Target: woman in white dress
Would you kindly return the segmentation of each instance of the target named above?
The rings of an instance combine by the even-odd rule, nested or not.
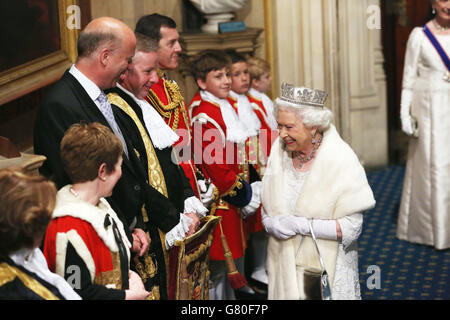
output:
[[[276,99],[276,111],[279,134],[279,138],[274,142],[263,181],[262,194],[263,213],[262,220],[266,230],[270,234],[267,263],[269,280],[269,299],[306,299],[302,281],[297,280],[296,265],[320,268],[317,251],[310,235],[308,220],[312,221],[312,225],[324,264],[329,277],[332,299],[361,299],[358,272],[357,240],[361,232],[363,219],[363,212],[374,207],[375,201],[364,170],[352,149],[342,140],[331,122],[333,116],[331,111],[324,107],[327,94],[322,91],[294,87],[288,84],[282,84],[282,97]]]
[[[448,143],[450,135],[450,73],[444,61],[425,33],[431,33],[440,45],[445,56],[450,54],[450,0],[435,0],[431,2],[436,16],[423,27],[415,27],[409,37],[405,59],[400,113],[403,131],[408,135],[413,136],[410,141],[397,229],[397,237],[402,240],[433,246],[437,249],[443,249],[450,248],[450,149]]]

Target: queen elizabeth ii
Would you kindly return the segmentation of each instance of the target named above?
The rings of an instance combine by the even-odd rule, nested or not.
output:
[[[350,147],[339,135],[332,122],[333,113],[324,106],[327,94],[322,91],[299,87],[284,83],[281,88],[282,95],[275,100],[279,137],[273,144],[262,186],[263,223],[270,236],[267,261],[269,284],[269,299],[309,299],[300,271],[304,267],[321,269],[320,255],[329,278],[332,299],[360,299],[360,290],[358,272],[357,240],[362,230],[363,212],[374,207],[375,201],[364,170],[356,155]],[[318,251],[310,234],[310,222],[317,241]]]

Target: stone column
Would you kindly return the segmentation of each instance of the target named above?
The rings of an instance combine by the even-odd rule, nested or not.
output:
[[[369,22],[376,21],[378,12],[372,10],[379,7],[379,0],[322,0],[318,1],[302,0],[278,0],[272,2],[274,63],[275,96],[279,94],[280,83],[285,82],[327,91],[329,95],[326,105],[332,110],[335,116],[335,125],[342,136],[352,147],[364,165],[374,167],[386,165],[388,161],[386,81],[383,66],[384,59],[382,54],[380,26]]]

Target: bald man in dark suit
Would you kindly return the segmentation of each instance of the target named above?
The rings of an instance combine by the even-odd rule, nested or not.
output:
[[[64,170],[59,153],[60,142],[65,132],[72,124],[82,122],[98,122],[110,128],[122,142],[124,148],[122,176],[116,185],[109,201],[124,223],[132,231],[129,235],[136,255],[143,256],[149,245],[148,235],[141,229],[147,229],[148,224],[144,225],[142,217],[142,211],[144,207],[154,230],[159,229],[166,233],[179,223],[179,214],[158,191],[149,186],[146,180],[147,175],[133,149],[122,132],[115,119],[111,106],[105,100],[104,90],[113,87],[128,68],[135,51],[136,39],[132,30],[122,22],[113,18],[103,17],[91,21],[81,33],[78,42],[78,57],[76,62],[53,87],[38,109],[34,134],[34,143],[35,153],[44,155],[48,158],[40,169],[40,173],[54,180],[59,188],[71,182]],[[153,298],[163,298],[167,297],[165,288],[166,282],[162,248],[153,248],[157,251],[151,253],[160,266],[159,275],[151,285],[153,287],[163,287],[160,293]],[[153,232],[154,237],[159,237],[157,233]],[[148,292],[152,290],[151,286],[147,288]]]

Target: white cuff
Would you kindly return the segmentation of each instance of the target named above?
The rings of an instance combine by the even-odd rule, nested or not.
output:
[[[244,219],[249,216],[255,213],[259,207],[261,203],[260,190],[261,192],[262,182],[258,181],[251,184],[252,192],[252,197],[250,201],[241,211]]]
[[[184,213],[188,213],[195,212],[199,218],[204,217],[208,211],[208,210],[197,197],[193,196],[186,199],[185,198],[184,205]]]
[[[185,236],[186,234],[189,230],[189,228],[192,223],[192,219],[184,214],[180,214],[180,222],[165,235],[165,245],[167,250],[169,250],[177,240],[182,240]]]

